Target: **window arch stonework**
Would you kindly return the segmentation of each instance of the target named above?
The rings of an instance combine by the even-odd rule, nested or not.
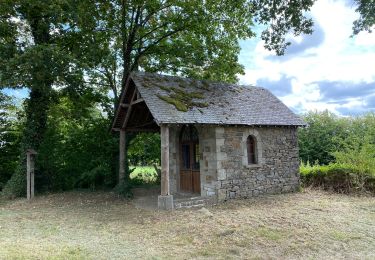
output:
[[[242,139],[242,145],[243,157],[242,161],[244,166],[249,167],[258,167],[265,163],[262,154],[262,142],[261,137],[257,129],[247,129],[244,133]]]

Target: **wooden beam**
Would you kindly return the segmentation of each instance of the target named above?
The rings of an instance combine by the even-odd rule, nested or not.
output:
[[[147,109],[146,121],[149,121],[150,117],[151,114],[149,109]],[[152,120],[154,121],[153,117],[151,115]]]
[[[122,89],[121,95],[119,101],[120,104],[124,102],[123,101],[129,88],[131,80],[131,77],[129,76],[126,81],[124,89]],[[116,109],[115,116],[112,122],[112,129],[113,127],[114,129],[116,124],[117,118],[119,115],[121,109],[118,106]]]
[[[120,130],[119,150],[119,178],[118,180],[119,184],[123,183],[125,179],[125,175],[126,151],[126,134],[125,130]]]
[[[138,103],[144,102],[144,99],[143,98],[139,98],[139,99],[134,100],[136,101],[131,102],[130,106],[131,105],[134,105]]]
[[[130,101],[130,105],[127,111],[125,119],[123,123],[122,128],[125,128],[130,117],[130,115],[132,111],[132,103],[135,99],[137,90],[135,88],[132,96],[132,97]]]
[[[144,128],[145,126],[149,126],[153,124],[156,124],[153,120],[151,121],[149,121],[140,125],[137,125],[129,127],[130,128]]]
[[[170,195],[169,171],[169,127],[166,125],[161,125],[161,195],[164,196]]]
[[[153,128],[126,128],[125,130],[128,132],[151,132],[155,133],[159,132],[159,129]]]

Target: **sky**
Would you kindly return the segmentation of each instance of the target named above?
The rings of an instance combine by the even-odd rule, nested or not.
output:
[[[295,112],[300,114],[313,110],[321,111],[326,109],[339,115],[347,116],[361,114],[368,111],[375,111],[375,31],[371,34],[363,32],[352,38],[352,23],[358,16],[350,0],[318,0],[311,9],[311,15],[314,21],[314,34],[290,38],[292,45],[288,47],[284,56],[277,56],[273,53],[263,48],[263,44],[259,37],[240,42],[241,50],[239,61],[245,68],[245,75],[240,75],[240,84],[261,86],[267,88]],[[29,92],[25,89],[20,90],[6,90],[6,92],[20,98],[26,97]]]
[[[314,21],[314,34],[290,38],[292,45],[288,47],[284,56],[277,56],[265,49],[259,37],[241,42],[241,53],[238,60],[245,66],[245,75],[240,75],[240,83],[259,86],[267,88],[295,112],[300,114],[312,110],[317,111],[328,110],[342,116],[357,115],[369,111],[375,111],[375,31],[371,34],[363,32],[351,38],[353,21],[357,19],[358,15],[355,11],[355,7],[347,1],[318,0],[311,9],[311,15]]]

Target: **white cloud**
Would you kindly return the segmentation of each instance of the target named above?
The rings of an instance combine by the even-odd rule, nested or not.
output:
[[[335,102],[329,103],[324,103],[322,94],[320,93],[319,82],[339,82],[355,84],[375,82],[375,33],[371,34],[363,32],[351,39],[352,24],[358,17],[354,6],[345,5],[344,1],[318,0],[310,12],[324,35],[320,35],[324,38],[318,46],[312,46],[300,52],[287,54],[279,58],[263,48],[263,42],[259,41],[254,49],[255,57],[251,62],[251,67],[246,65],[251,61],[244,61],[246,74],[240,77],[240,82],[244,84],[254,84],[261,79],[267,79],[271,81],[276,81],[284,77],[292,79],[292,93],[280,98],[289,106],[300,111],[328,109],[339,114],[338,108],[350,108],[363,105],[363,101],[357,98],[348,99],[346,103]],[[293,42],[298,45],[319,35],[311,35]]]
[[[368,33],[362,32],[357,35],[355,40],[355,44],[359,46],[369,46],[373,48],[375,45],[375,35],[374,33],[370,34]]]

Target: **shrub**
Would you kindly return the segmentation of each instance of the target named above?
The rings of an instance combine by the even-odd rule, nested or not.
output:
[[[133,166],[132,171],[130,175],[130,181],[135,185],[151,184],[150,185],[160,184],[160,179],[158,173],[160,170],[157,165],[152,165],[154,166]]]
[[[109,164],[104,162],[104,163],[99,161],[97,165],[87,171],[82,173],[74,186],[79,187],[89,188],[93,191],[96,190],[98,186],[100,187],[109,186],[109,184],[111,180],[112,175],[111,171],[110,166]]]
[[[2,191],[1,195],[6,198],[8,199],[12,199],[18,197],[25,196],[26,194],[26,169],[21,165],[19,165],[16,170],[15,172],[9,180],[5,185]]]
[[[120,183],[115,186],[114,191],[120,196],[129,199],[133,198],[134,195],[133,194],[131,190],[133,187],[132,183],[124,181]]]
[[[134,169],[130,169],[128,164],[126,164],[125,169],[125,177],[124,181],[117,184],[114,188],[114,192],[118,194],[120,196],[129,199],[134,197],[134,195],[132,192],[132,188],[134,187],[134,183],[132,182],[130,178],[130,174],[134,171]]]
[[[301,163],[300,167],[301,181],[303,186],[321,187],[327,190],[331,190],[342,193],[349,193],[357,191],[369,191],[375,194],[375,177],[371,173],[367,172],[363,172],[361,168],[348,164],[332,163],[328,165],[313,165]]]
[[[354,165],[356,169],[362,173],[369,174],[375,177],[375,144],[373,140],[370,140],[369,136],[365,136],[361,141],[354,142],[351,147],[349,147],[341,151],[338,151],[333,153],[336,159],[337,163],[348,165]]]

